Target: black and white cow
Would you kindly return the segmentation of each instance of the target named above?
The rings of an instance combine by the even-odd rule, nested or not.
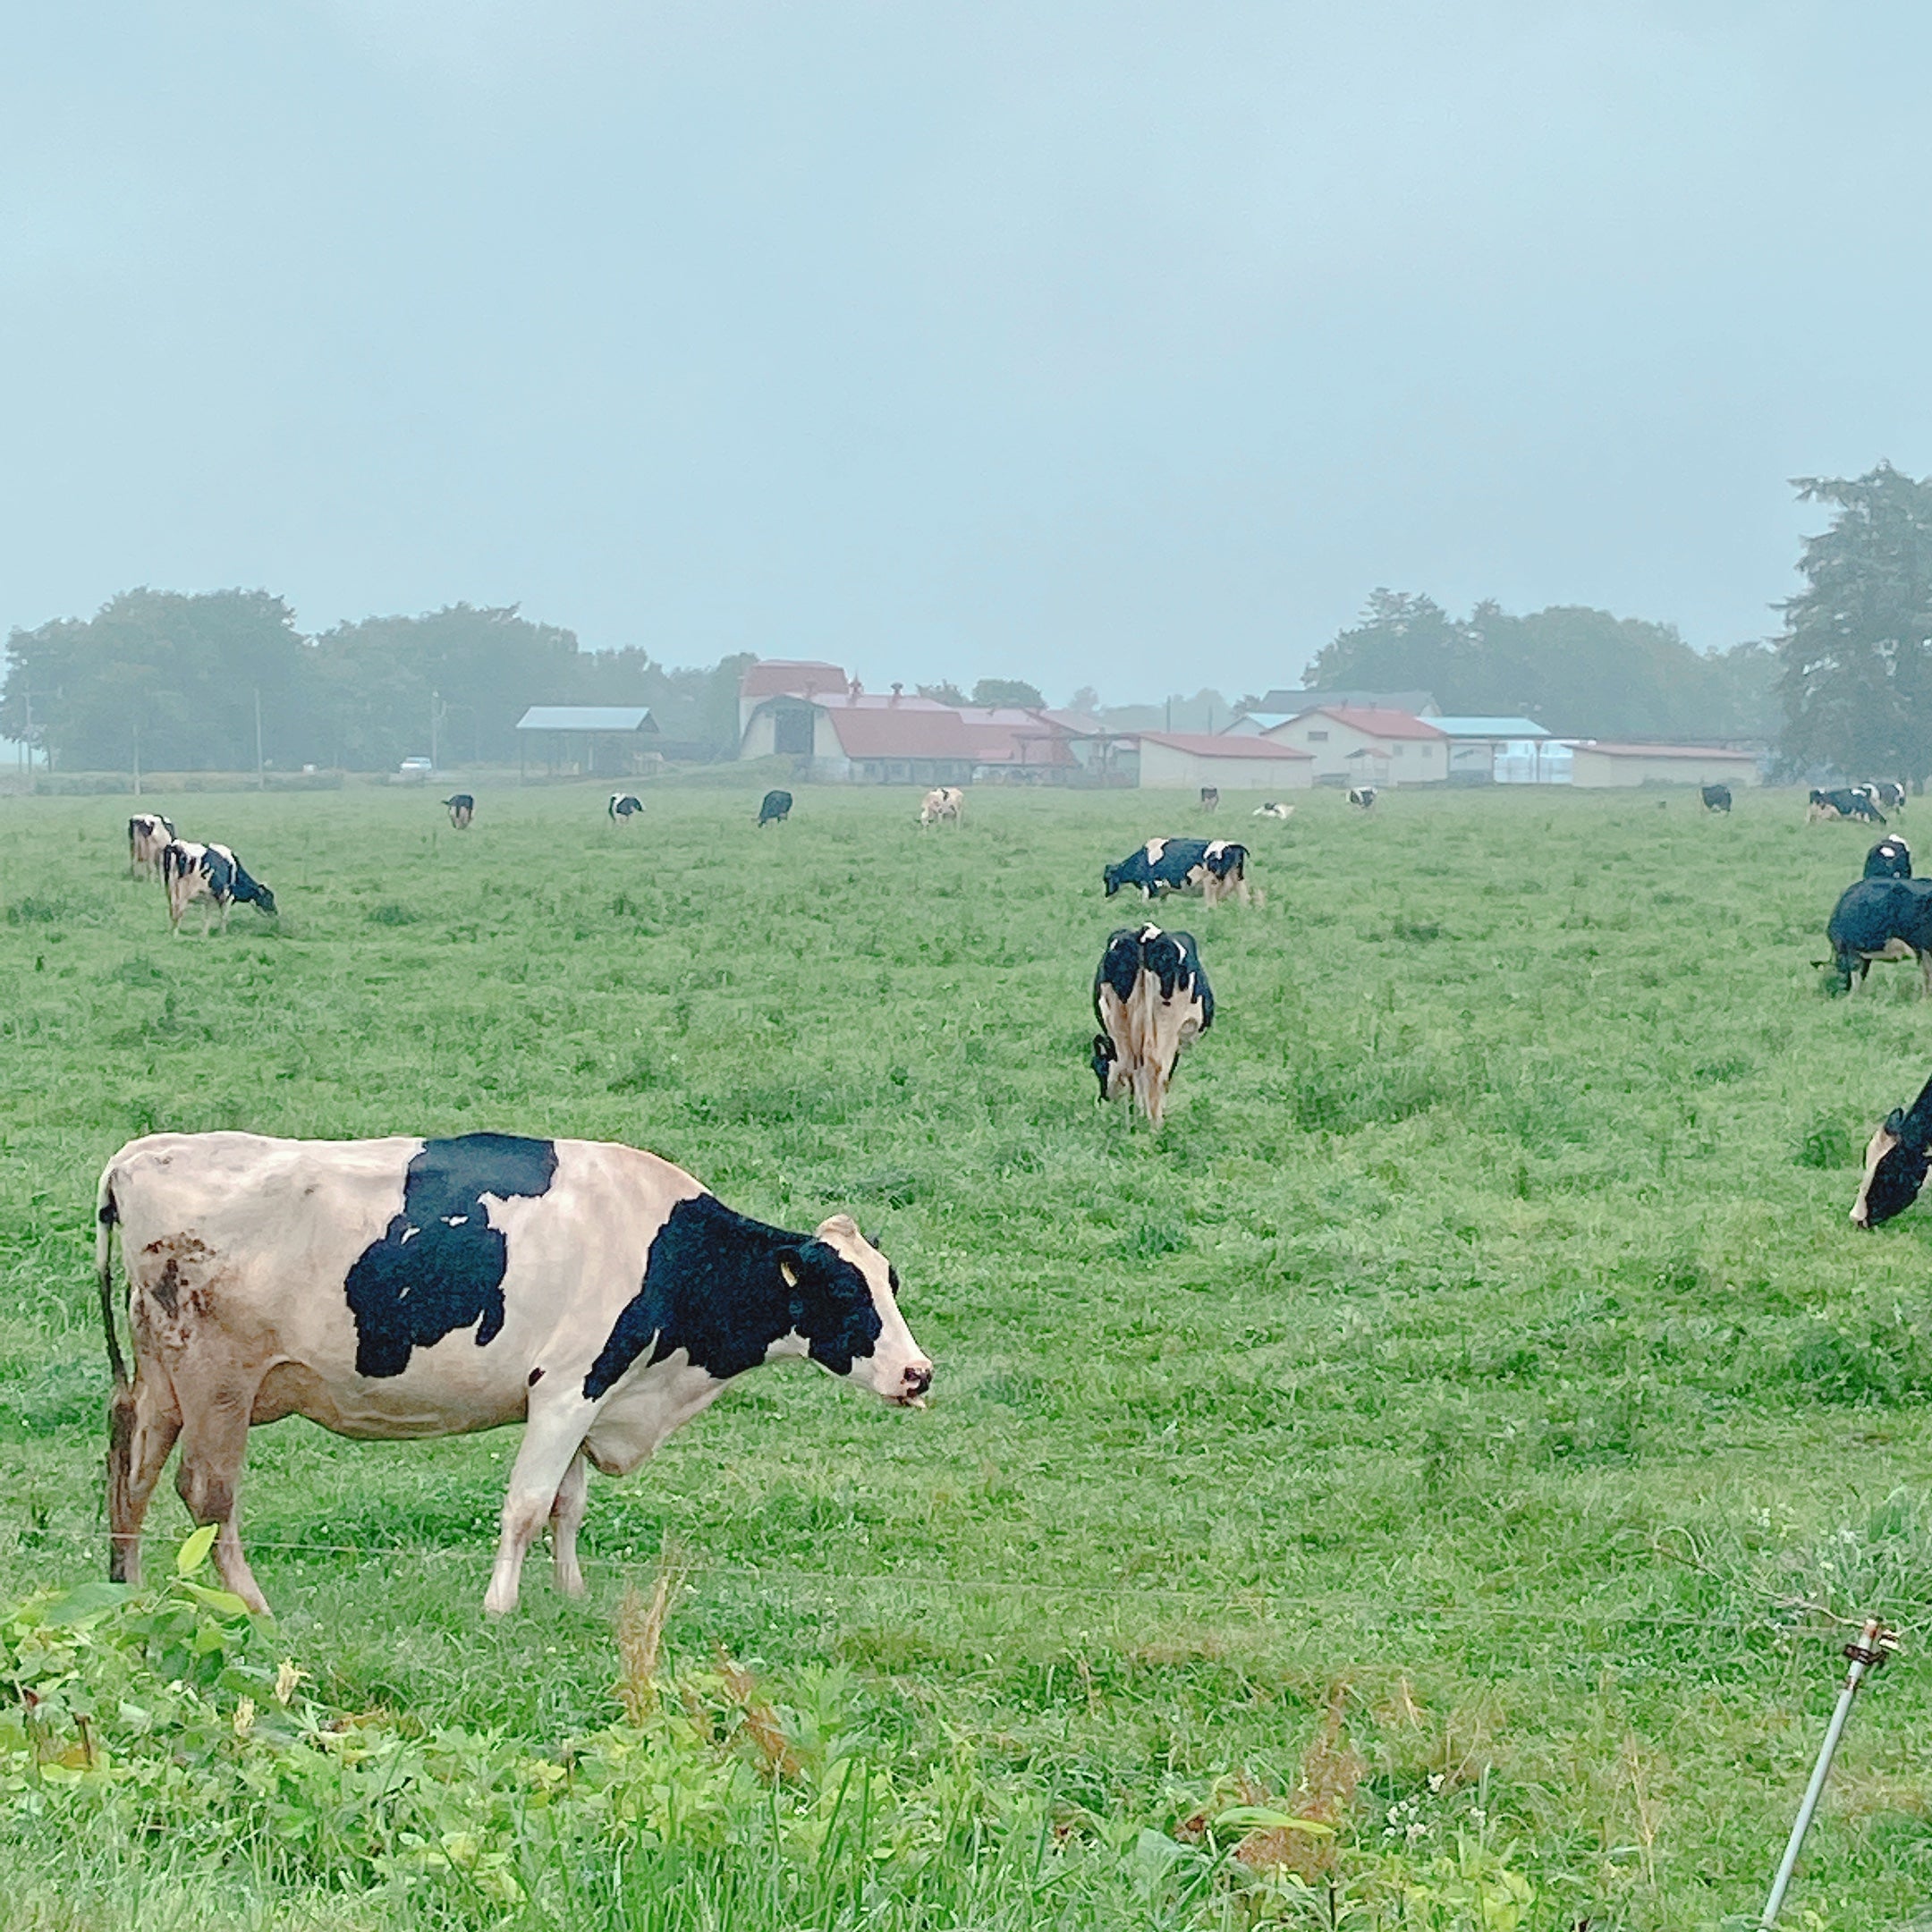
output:
[[[1292,817],[1295,809],[1294,805],[1271,801],[1265,802],[1252,812],[1251,816],[1284,821]]]
[[[128,822],[130,876],[136,878],[155,877],[158,871],[163,850],[177,836],[173,822],[159,814],[139,813],[131,817]]]
[[[1094,1038],[1092,1063],[1103,1103],[1125,1097],[1140,1106],[1156,1130],[1162,1124],[1166,1091],[1181,1051],[1212,1026],[1215,1001],[1192,935],[1148,927],[1119,929],[1111,936],[1093,982],[1094,1012],[1100,1030]]]
[[[642,803],[636,796],[629,794],[613,794],[607,802],[607,815],[614,823],[626,826],[634,816],[641,814],[644,809]]]
[[[1857,819],[1884,826],[1886,822],[1874,801],[1860,788],[1843,788],[1833,790],[1813,789],[1809,792],[1807,823],[1843,819]]]
[[[958,828],[962,828],[966,793],[961,787],[941,786],[928,791],[922,799],[919,822],[921,828],[928,828],[939,823],[950,821]]]
[[[793,804],[792,795],[788,790],[768,790],[762,800],[756,826],[760,829],[768,823],[783,823],[787,821]]]
[[[1906,790],[1902,784],[1894,781],[1877,781],[1853,788],[1866,794],[1877,810],[1902,813],[1906,799]]]
[[[203,933],[210,928],[217,911],[224,931],[233,902],[253,903],[261,913],[273,916],[277,911],[273,892],[250,877],[227,846],[174,840],[164,849],[161,859],[162,877],[167,888],[171,929],[177,936],[183,914],[196,900],[207,900],[209,909]]]
[[[1889,834],[1870,849],[1865,860],[1862,876],[1866,879],[1910,879],[1912,876],[1911,857],[1909,845],[1902,835]]]
[[[1377,796],[1377,788],[1372,785],[1350,787],[1346,794],[1347,803],[1367,811],[1373,808]]]
[[[1199,788],[1199,806],[1204,812],[1213,812],[1218,810],[1220,796],[1217,786],[1205,785]]]
[[[124,1146],[108,1163],[98,1187],[97,1266],[114,1383],[107,1472],[113,1576],[138,1581],[141,1520],[172,1447],[181,1441],[176,1486],[197,1523],[221,1525],[215,1555],[225,1584],[258,1612],[266,1607],[238,1537],[237,1493],[249,1428],[296,1413],[351,1438],[405,1439],[526,1424],[504,1502],[487,1611],[514,1609],[524,1553],[548,1521],[560,1588],[582,1590],[574,1545],[585,1503],[588,1465],[627,1474],[745,1370],[775,1358],[806,1358],[900,1406],[919,1407],[933,1374],[896,1306],[896,1274],[846,1216],[833,1216],[807,1235],[738,1216],[670,1162],[619,1144],[489,1134],[324,1143],[218,1132],[152,1135]],[[117,1341],[112,1250],[119,1228],[136,1368],[130,1382]]]
[[[1701,786],[1702,803],[1707,810],[1729,814],[1733,808],[1733,796],[1729,786],[1722,784]]]
[[[452,826],[457,829],[467,829],[472,821],[475,809],[475,797],[466,792],[457,792],[442,801],[448,810]]]
[[[1932,1161],[1932,1080],[1928,1080],[1909,1108],[1893,1110],[1872,1134],[1866,1151],[1864,1173],[1850,1215],[1853,1224],[1874,1230],[1908,1208],[1919,1195]]]
[[[1854,883],[1840,897],[1826,928],[1843,991],[1852,991],[1854,971],[1862,985],[1873,959],[1916,957],[1920,966],[1923,991],[1932,996],[1932,880],[1871,877]]]
[[[1232,841],[1154,837],[1122,861],[1103,868],[1103,881],[1106,896],[1112,897],[1123,886],[1138,887],[1147,901],[1173,893],[1199,894],[1209,906],[1231,896],[1248,903],[1250,894],[1244,874],[1249,853],[1246,847]]]

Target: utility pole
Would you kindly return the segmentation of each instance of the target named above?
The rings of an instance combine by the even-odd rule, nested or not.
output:
[[[254,712],[258,789],[265,790],[266,784],[263,752],[260,692],[258,685],[254,690]]]
[[[439,691],[432,689],[430,713],[430,752],[431,777],[435,776],[438,767],[438,736],[442,710]]]
[[[138,722],[132,726],[133,748],[133,796],[140,797],[142,792],[140,750],[140,730]]]

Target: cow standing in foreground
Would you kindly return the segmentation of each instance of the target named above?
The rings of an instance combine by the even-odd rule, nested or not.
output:
[[[1733,808],[1733,796],[1729,786],[1722,784],[1701,786],[1702,803],[1707,810],[1729,814]]]
[[[1862,876],[1866,879],[1910,879],[1912,876],[1911,857],[1908,843],[1900,835],[1889,835],[1870,849],[1865,860]]]
[[[1838,819],[1858,819],[1884,827],[1886,821],[1873,801],[1862,788],[1844,788],[1834,790],[1811,789],[1808,796],[1807,824]]]
[[[467,829],[472,821],[475,809],[475,801],[472,795],[466,792],[458,792],[442,801],[448,810],[453,828]]]
[[[950,820],[956,827],[962,827],[965,793],[962,788],[946,786],[929,790],[923,798],[919,814],[919,824],[922,828]]]
[[[1932,1080],[1928,1081],[1908,1109],[1894,1109],[1872,1133],[1866,1151],[1864,1173],[1850,1216],[1854,1225],[1869,1230],[1877,1228],[1910,1207],[1920,1192],[1932,1161]]]
[[[1205,785],[1199,788],[1199,804],[1202,811],[1210,813],[1218,810],[1220,796],[1217,786]]]
[[[806,1358],[901,1406],[919,1407],[933,1374],[897,1308],[895,1273],[846,1216],[832,1216],[812,1234],[789,1233],[733,1214],[689,1174],[655,1156],[616,1144],[475,1133],[452,1139],[307,1142],[217,1132],[151,1135],[122,1148],[104,1170],[97,1196],[97,1272],[114,1382],[107,1467],[112,1576],[138,1582],[141,1521],[171,1449],[181,1442],[176,1486],[196,1522],[220,1524],[215,1556],[226,1586],[258,1613],[267,1607],[241,1546],[236,1498],[249,1428],[297,1413],[347,1437],[394,1440],[526,1424],[508,1487],[486,1611],[514,1609],[524,1553],[548,1521],[559,1588],[582,1591],[574,1544],[585,1507],[587,1466],[627,1474],[746,1369],[781,1357]],[[112,1261],[119,1227],[136,1369],[130,1382],[117,1341]]]
[[[1870,877],[1854,883],[1841,895],[1826,928],[1843,990],[1852,992],[1854,972],[1862,986],[1874,959],[1914,957],[1919,962],[1923,994],[1932,997],[1932,880]]]
[[[206,900],[209,909],[204,926],[204,935],[212,928],[216,911],[225,931],[233,902],[252,902],[264,915],[274,915],[277,909],[272,891],[250,876],[230,848],[220,844],[202,844],[175,840],[165,847],[161,859],[162,876],[167,890],[171,931],[178,937],[182,915],[196,900]]]
[[[636,816],[641,814],[644,809],[642,803],[636,796],[629,794],[613,794],[607,802],[607,815],[614,824],[626,825]]]
[[[138,813],[130,818],[128,824],[130,877],[134,878],[153,877],[158,873],[163,851],[176,836],[173,822],[159,814]]]
[[[1377,788],[1372,785],[1350,787],[1346,794],[1347,803],[1367,811],[1373,808],[1377,795]]]
[[[757,821],[758,829],[769,823],[783,823],[787,821],[793,804],[792,795],[788,790],[768,790],[762,800]]]
[[[1148,927],[1117,930],[1110,937],[1093,983],[1095,1018],[1102,1030],[1095,1035],[1092,1061],[1103,1103],[1131,1095],[1157,1131],[1162,1125],[1166,1091],[1181,1051],[1211,1027],[1214,1015],[1213,996],[1192,935]]]

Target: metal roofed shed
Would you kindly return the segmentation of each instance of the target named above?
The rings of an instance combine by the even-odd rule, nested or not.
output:
[[[1139,784],[1142,788],[1191,790],[1208,785],[1267,792],[1307,788],[1312,785],[1316,761],[1309,751],[1263,738],[1242,735],[1152,733],[1140,733]]]
[[[1742,788],[1761,783],[1758,758],[1752,751],[1720,747],[1576,740],[1573,753],[1574,784],[1580,787],[1626,788],[1660,784],[1686,785],[1721,783]]]
[[[1568,748],[1556,746],[1552,733],[1530,718],[1507,716],[1437,716],[1427,721],[1449,739],[1449,783],[1464,785],[1496,783],[1568,783],[1570,776]]]
[[[530,761],[527,748],[541,749],[547,775],[640,776],[655,770],[663,761],[656,744],[660,731],[648,707],[537,706],[529,708],[517,724],[520,779],[527,773]]]

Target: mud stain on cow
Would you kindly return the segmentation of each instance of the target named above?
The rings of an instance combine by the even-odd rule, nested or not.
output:
[[[490,1225],[485,1199],[536,1198],[549,1191],[557,1160],[552,1141],[480,1132],[426,1143],[406,1169],[402,1210],[391,1219],[382,1238],[367,1248],[347,1274],[344,1292],[357,1327],[356,1372],[375,1379],[403,1373],[416,1347],[433,1345],[455,1331],[474,1326],[476,1345],[486,1346],[501,1332],[505,1318],[502,1283],[508,1261],[506,1236]]]

